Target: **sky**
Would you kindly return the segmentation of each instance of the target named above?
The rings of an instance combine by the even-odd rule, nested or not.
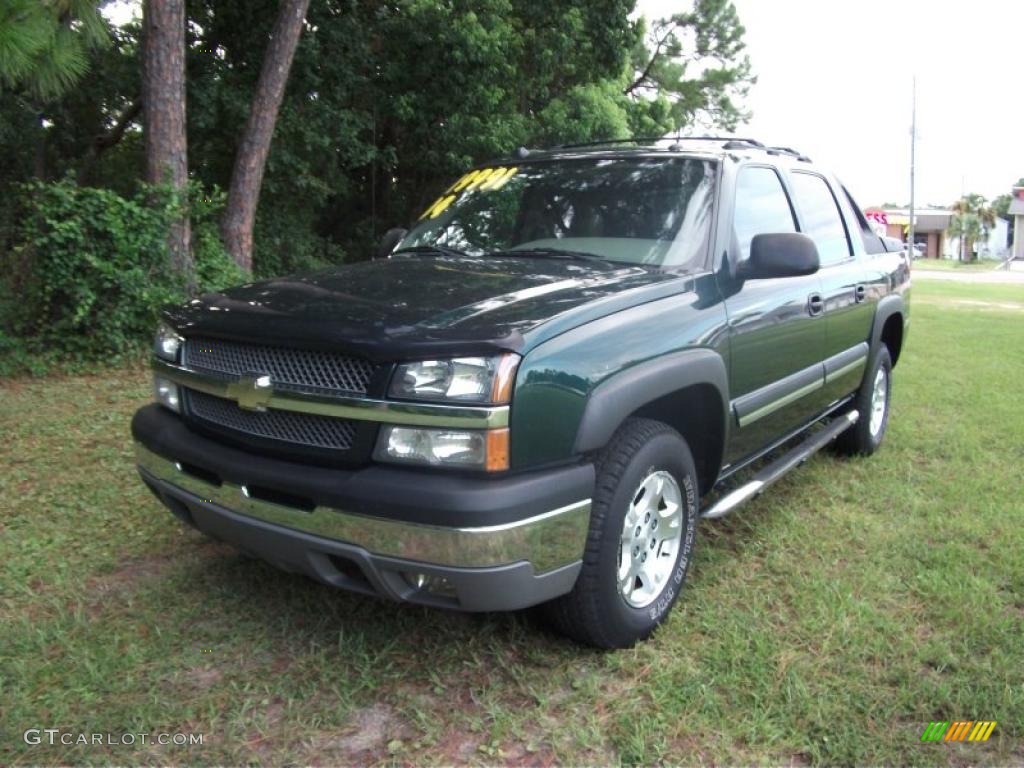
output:
[[[840,177],[862,207],[890,202],[906,204],[910,197],[910,135],[913,77],[917,78],[916,206],[948,205],[965,193],[977,192],[990,199],[1007,192],[1024,173],[1024,60],[1021,56],[1024,27],[1024,3],[1019,0],[972,0],[958,3],[910,0],[863,0],[853,3],[830,0],[733,0],[743,26],[753,72],[758,78],[745,104],[754,114],[735,134],[797,149]],[[649,18],[664,17],[689,6],[684,0],[638,0],[638,10]]]
[[[117,25],[121,25],[126,23],[134,17],[141,17],[141,0],[107,0],[106,4],[101,7],[101,12],[113,23]]]
[[[965,193],[979,193],[990,199],[1007,192],[1024,172],[1024,61],[1019,54],[1024,26],[1024,3],[1019,0],[973,0],[955,3],[930,0],[863,0],[853,3],[830,0],[733,0],[746,31],[747,52],[757,79],[745,103],[753,118],[734,133],[770,144],[794,147],[839,176],[863,208],[888,202],[907,204],[910,198],[910,133],[913,79],[917,81],[916,205],[947,206]],[[687,0],[638,0],[637,10],[649,18],[659,18],[689,7]],[[115,0],[106,11],[117,21],[124,21],[138,6],[138,0]]]

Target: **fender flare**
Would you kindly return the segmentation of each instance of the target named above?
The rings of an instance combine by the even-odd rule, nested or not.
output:
[[[904,336],[906,332],[906,313],[904,307],[904,300],[902,295],[889,295],[881,299],[876,309],[871,334],[870,346],[871,350],[870,354],[873,356],[881,342],[881,335],[887,321],[891,316],[898,313],[902,315]]]
[[[588,396],[575,441],[575,452],[585,453],[599,449],[606,445],[616,430],[629,415],[643,406],[669,394],[697,384],[709,384],[717,390],[722,402],[723,447],[727,442],[729,406],[728,377],[725,362],[717,352],[703,348],[680,351],[646,361],[615,374],[597,385]]]

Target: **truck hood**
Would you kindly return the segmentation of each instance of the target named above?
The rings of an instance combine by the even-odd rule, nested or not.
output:
[[[571,260],[518,257],[468,257],[410,254],[383,260],[345,265],[318,273],[277,278],[204,295],[184,305],[166,309],[163,315],[183,334],[302,347],[338,349],[380,360],[410,359],[427,354],[483,354],[507,350],[521,352],[539,340],[535,332],[556,317],[571,323],[559,322],[561,331],[572,326],[572,313],[579,313],[579,322],[686,289],[687,276],[651,267]]]

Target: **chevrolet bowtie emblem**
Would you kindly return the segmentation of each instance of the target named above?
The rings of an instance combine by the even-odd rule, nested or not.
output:
[[[241,375],[238,380],[227,384],[227,397],[236,400],[240,408],[248,410],[265,411],[271,399],[273,391],[270,375],[252,374]]]

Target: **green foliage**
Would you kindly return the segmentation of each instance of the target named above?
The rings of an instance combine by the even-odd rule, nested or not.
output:
[[[144,189],[132,197],[124,197],[110,190],[82,187],[69,180],[24,185],[19,203],[22,215],[11,251],[4,257],[3,271],[5,276],[0,307],[0,346],[6,342],[7,350],[49,350],[72,360],[115,359],[136,353],[149,341],[159,305],[184,298],[182,280],[168,273],[166,239],[169,224],[186,204],[167,189]],[[241,274],[222,249],[216,234],[216,219],[224,199],[220,192],[204,195],[193,189],[197,271],[205,289],[241,281]],[[11,337],[23,338],[23,344],[15,345]]]
[[[167,209],[168,215],[174,214],[173,205],[187,205],[186,212],[190,220],[192,231],[192,248],[196,269],[197,288],[200,292],[220,289],[243,282],[247,277],[226,251],[220,239],[219,230],[220,217],[226,203],[226,192],[215,186],[205,191],[197,181],[191,181],[186,201],[182,201],[168,188],[156,190],[156,194],[171,202],[172,206]]]
[[[1002,218],[1006,218],[1008,215],[1008,210],[1013,197],[1009,193],[1000,195],[993,199],[991,206],[993,213]]]
[[[631,125],[636,135],[656,135],[693,125],[734,130],[737,124],[750,116],[738,104],[754,82],[748,57],[744,53],[744,31],[732,0],[693,0],[689,9],[654,22],[649,33],[641,35],[631,51],[631,76],[625,91],[631,98]]]
[[[1009,208],[1013,199],[1011,194],[1007,193],[997,197],[992,201],[991,208],[994,214],[998,217],[1011,222],[1013,218],[1009,213]]]
[[[377,238],[390,227],[409,223],[440,189],[472,163],[509,153],[514,148],[673,131],[710,105],[709,113],[722,109],[713,88],[734,96],[736,88],[712,73],[742,51],[741,31],[730,3],[703,0],[673,19],[669,41],[655,52],[642,22],[630,19],[635,0],[605,0],[586,4],[571,0],[400,0],[391,4],[320,0],[311,6],[277,124],[262,189],[255,235],[255,273],[263,276],[368,256]],[[80,79],[75,88],[41,108],[25,100],[0,100],[0,195],[26,180],[73,172],[82,184],[109,188],[130,197],[142,168],[142,139],[137,116],[118,142],[105,141],[139,95],[139,27],[134,24],[108,31],[112,45],[85,49],[90,70],[104,75]],[[188,129],[191,172],[207,187],[229,184],[238,138],[247,117],[268,35],[279,7],[276,0],[188,0]],[[5,8],[31,7],[37,24],[50,23],[40,10],[58,8],[32,0],[12,0]],[[62,11],[84,19],[96,2],[61,0]],[[634,89],[628,88],[650,56],[657,52],[648,78]],[[743,58],[729,76],[742,81]],[[4,221],[0,220],[0,251],[5,249]]]
[[[1012,223],[1013,217],[1009,213],[1009,208],[1014,197],[1009,193],[997,196],[991,203],[991,210],[996,216],[1005,220]],[[1024,187],[1024,176],[1016,181],[1015,187]]]
[[[628,138],[631,134],[630,126],[629,103],[624,97],[618,84],[611,81],[576,86],[563,96],[553,99],[537,114],[538,124],[535,133],[539,143],[549,145],[559,143],[583,142],[597,137],[608,138]]]
[[[652,29],[666,38],[660,48],[641,20],[631,19],[635,0],[397,0],[390,4],[319,0],[311,5],[277,123],[264,178],[256,222],[254,272],[261,277],[368,258],[377,239],[392,226],[408,225],[439,192],[472,163],[508,155],[514,148],[668,132],[700,120],[728,127],[741,112],[730,108],[748,81],[740,26],[730,1],[701,0]],[[0,199],[22,199],[21,206],[0,206],[0,257],[9,268],[29,271],[7,276],[6,286],[39,285],[51,280],[31,258],[43,238],[70,237],[106,243],[106,250],[87,243],[83,252],[111,260],[110,274],[123,273],[127,295],[141,294],[151,267],[154,281],[144,289],[179,295],[162,266],[163,240],[150,230],[167,211],[154,211],[134,240],[105,219],[86,215],[103,208],[102,189],[113,195],[108,217],[143,216],[136,190],[142,173],[144,145],[137,105],[140,93],[139,24],[111,29],[96,12],[97,0],[5,0],[0,3],[0,88],[15,87],[14,98],[0,98]],[[188,131],[190,172],[205,189],[226,188],[278,5],[277,0],[187,0]],[[193,245],[202,283],[209,285],[231,282],[211,265],[220,264],[215,204],[204,205],[192,195]],[[84,348],[96,345],[89,323],[109,289],[96,284],[103,267],[90,265],[86,296],[66,299],[79,309],[56,314],[67,333],[82,332]],[[63,350],[75,345],[58,333],[44,334],[56,309],[51,306],[2,323],[5,333],[26,333],[34,349],[53,340]],[[45,182],[55,177],[73,176],[81,189],[63,182],[54,188],[71,197],[57,205],[57,193],[46,186],[23,192],[26,180]],[[63,56],[73,59],[63,91],[45,72]],[[131,256],[129,249],[156,242],[156,250]],[[81,64],[98,76],[73,79]],[[119,326],[150,330],[140,318]],[[59,280],[63,266],[56,263],[52,280]],[[647,77],[633,86],[649,62]]]
[[[88,69],[89,49],[105,45],[108,41],[107,24],[99,12],[97,0],[5,0],[0,6],[0,85],[14,89],[22,88],[36,100],[46,101],[63,95],[82,78]]]
[[[641,88],[628,89],[635,76],[633,59],[646,50],[642,24],[631,19],[633,0],[608,0],[584,4],[574,0],[402,0],[389,6],[325,0],[312,4],[275,131],[257,215],[255,272],[264,276],[341,258],[364,259],[386,228],[408,224],[437,193],[474,162],[506,155],[517,147],[670,132],[698,117],[727,126],[741,114],[730,106],[744,87],[749,65],[740,56],[743,32],[731,3],[702,1],[664,27],[668,36]],[[207,184],[227,185],[240,125],[244,123],[261,62],[264,40],[276,13],[274,0],[233,3],[191,0],[188,14],[195,22],[189,44],[189,140],[194,172]]]

